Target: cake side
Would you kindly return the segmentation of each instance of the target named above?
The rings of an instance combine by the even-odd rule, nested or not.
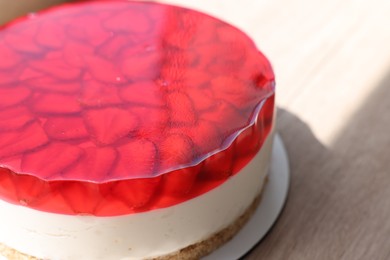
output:
[[[254,159],[236,175],[231,178],[219,187],[201,196],[180,204],[168,208],[124,216],[111,217],[70,216],[41,212],[0,201],[0,212],[4,212],[0,224],[0,243],[17,250],[42,259],[96,259],[113,260],[131,258],[140,259],[164,256],[205,240],[214,234],[227,227],[243,214],[259,193],[266,178],[272,146],[272,136],[269,136],[261,149]]]
[[[256,197],[251,205],[246,209],[244,213],[231,224],[222,230],[214,234],[208,238],[202,241],[186,247],[177,252],[164,256],[152,258],[148,260],[187,260],[198,259],[209,254],[221,246],[225,243],[233,238],[241,229],[253,215],[262,199],[262,195],[266,181],[261,190],[260,194]],[[6,246],[0,243],[0,254],[11,260],[38,260],[37,258],[24,254]]]

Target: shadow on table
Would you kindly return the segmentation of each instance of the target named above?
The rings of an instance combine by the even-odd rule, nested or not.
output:
[[[390,114],[390,70],[365,100],[356,113],[349,119],[344,128],[331,146],[332,153],[343,159],[342,178],[337,184],[337,192],[333,194],[332,199],[335,203],[331,210],[343,209],[327,219],[322,232],[330,231],[332,225],[342,231],[333,236],[338,245],[338,251],[343,246],[343,252],[338,252],[346,259],[390,259],[390,243],[389,239],[390,233]]]
[[[277,223],[268,235],[246,259],[290,259],[296,260],[317,259],[390,259],[390,202],[390,72],[367,98],[358,111],[352,116],[333,143],[327,147],[321,144],[313,134],[308,125],[288,111],[279,108],[278,121],[278,130],[284,141],[290,159],[291,181],[289,196],[285,209]]]
[[[281,135],[289,157],[291,180],[288,198],[284,210],[275,226],[261,242],[258,247],[243,259],[269,259],[270,255],[274,259],[288,259],[288,253],[281,250],[277,252],[272,251],[276,243],[282,249],[281,242],[286,240],[286,237],[279,237],[279,235],[290,231],[295,232],[295,227],[300,226],[302,231],[310,225],[308,220],[304,215],[312,215],[321,206],[316,203],[307,203],[307,198],[317,201],[324,196],[323,191],[319,188],[328,186],[325,190],[331,190],[332,188],[327,176],[319,174],[315,169],[326,165],[329,160],[330,156],[327,148],[320,143],[314,135],[306,123],[301,120],[293,114],[283,109],[278,109],[277,114],[277,132]]]

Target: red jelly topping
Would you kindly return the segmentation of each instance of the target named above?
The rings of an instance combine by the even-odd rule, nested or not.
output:
[[[65,214],[91,214],[99,216],[109,216],[126,214],[171,206],[203,194],[221,184],[247,164],[260,148],[272,127],[274,103],[274,75],[267,60],[256,48],[253,42],[239,30],[219,20],[192,10],[167,5],[124,1],[95,2],[64,5],[14,22],[0,28],[0,198],[9,202],[44,211]]]

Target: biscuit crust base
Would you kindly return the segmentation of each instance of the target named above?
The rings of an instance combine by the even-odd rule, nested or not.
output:
[[[156,258],[150,258],[147,260],[193,260],[198,259],[209,254],[233,238],[241,229],[247,222],[256,210],[261,200],[263,191],[267,181],[266,179],[259,194],[253,201],[243,214],[238,217],[235,221],[225,228],[211,236],[207,239],[184,248],[179,251],[165,256],[161,256]],[[40,259],[20,252],[5,245],[0,243],[0,255],[4,256],[10,260],[40,260]]]

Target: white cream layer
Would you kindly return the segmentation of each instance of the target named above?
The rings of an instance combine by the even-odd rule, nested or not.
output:
[[[42,212],[0,201],[0,242],[23,253],[43,259],[62,260],[117,260],[138,259],[149,258],[173,253],[187,246],[203,240],[227,226],[239,217],[258,195],[266,176],[270,159],[273,135],[269,135],[262,148],[252,161],[240,172],[218,187],[194,199],[171,207],[143,213],[113,217],[71,216]]]

